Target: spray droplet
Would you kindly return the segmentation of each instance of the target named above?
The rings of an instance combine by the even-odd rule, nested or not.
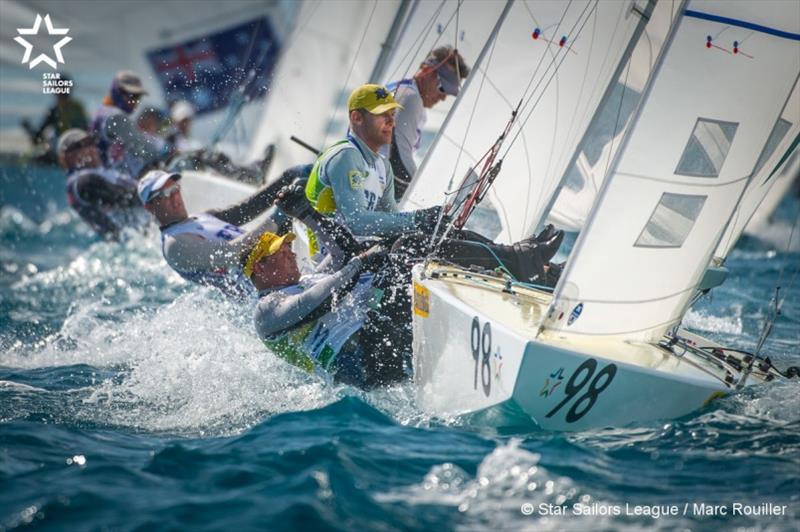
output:
[[[539,28],[535,28],[532,33],[532,38],[536,41],[539,37],[541,33],[541,31]]]

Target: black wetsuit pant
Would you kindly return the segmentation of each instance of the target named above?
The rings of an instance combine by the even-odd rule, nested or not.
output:
[[[290,168],[283,172],[279,178],[271,183],[262,187],[255,193],[239,202],[222,209],[216,209],[208,212],[214,216],[230,224],[240,226],[254,219],[273,205],[278,193],[283,187],[291,184],[295,179],[308,177],[313,165],[299,165]],[[273,218],[279,227],[279,232],[283,233],[291,229],[291,220],[277,209]]]
[[[410,368],[412,335],[411,267],[430,253],[430,236],[422,233],[411,233],[402,236],[393,243],[391,252],[377,269],[373,286],[383,292],[378,308],[369,310],[359,335],[359,343],[362,347],[362,361],[364,368],[367,388],[394,383],[405,378]],[[512,246],[499,245],[477,233],[462,230],[455,234],[456,238],[446,239],[437,250],[436,257],[463,267],[477,267],[490,270],[499,266],[498,259],[517,277],[522,278],[517,265],[518,259]]]

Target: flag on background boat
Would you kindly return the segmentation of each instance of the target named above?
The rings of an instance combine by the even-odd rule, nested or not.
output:
[[[244,83],[246,96],[251,100],[264,95],[269,84],[269,79],[279,54],[280,44],[268,18],[261,17],[230,28],[148,52],[147,57],[163,90],[168,103],[183,100],[191,102],[199,114],[214,111],[225,106],[234,92]]]

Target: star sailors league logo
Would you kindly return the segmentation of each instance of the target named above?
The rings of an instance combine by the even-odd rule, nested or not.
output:
[[[54,28],[49,14],[45,15],[43,19],[38,13],[33,25],[31,28],[17,28],[18,35],[14,40],[25,48],[21,64],[28,63],[30,70],[43,61],[53,69],[57,69],[57,63],[64,63],[64,60],[61,48],[72,40],[70,36],[65,36],[53,45],[53,52],[55,56],[55,60],[45,53],[41,53],[32,60],[33,45],[23,36],[38,36],[42,21],[45,23],[48,35],[65,35],[69,32],[69,28]]]

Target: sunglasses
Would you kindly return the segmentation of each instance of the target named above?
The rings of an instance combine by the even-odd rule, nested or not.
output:
[[[176,183],[168,187],[162,189],[156,192],[151,195],[149,201],[151,201],[160,198],[166,198],[172,195],[172,194],[180,189],[180,184]]]

